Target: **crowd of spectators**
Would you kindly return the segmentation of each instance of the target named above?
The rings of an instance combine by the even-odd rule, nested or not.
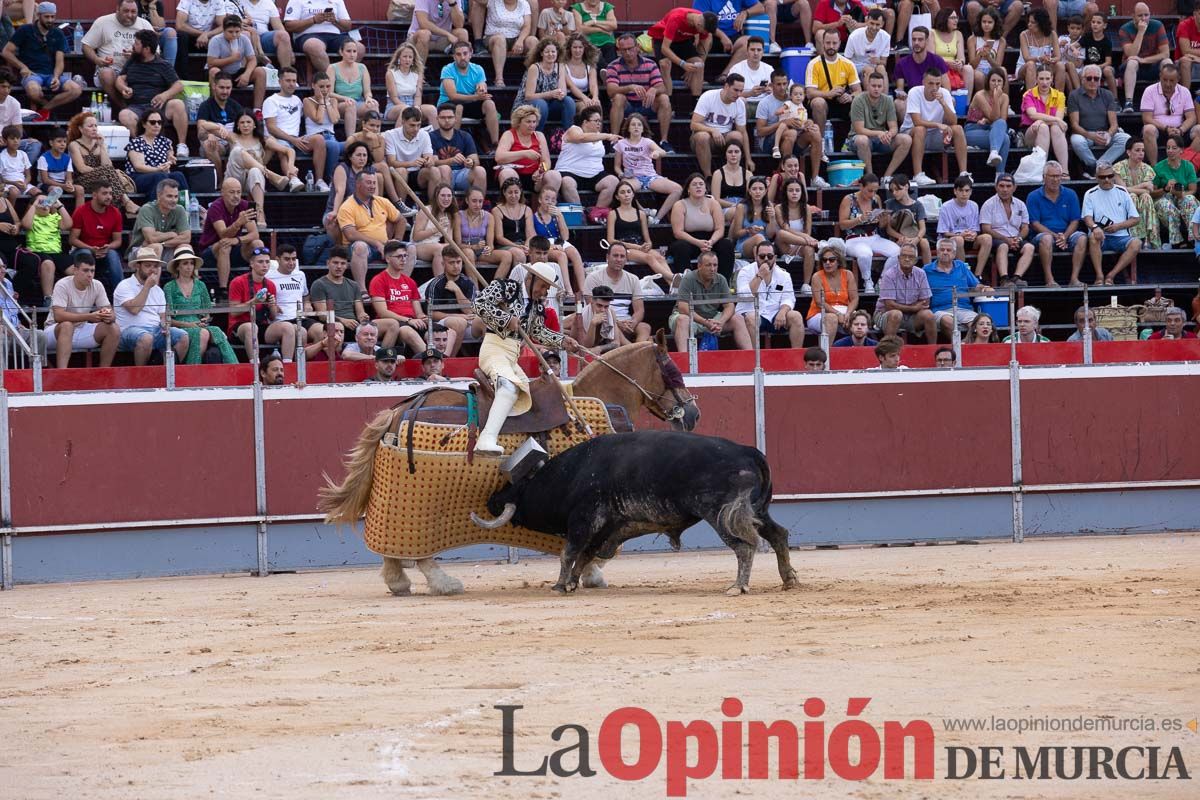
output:
[[[14,244],[12,269],[47,313],[44,342],[62,368],[74,349],[95,350],[107,366],[122,352],[139,365],[171,346],[180,362],[231,361],[264,347],[282,360],[373,360],[383,382],[407,353],[430,376],[483,332],[473,307],[478,268],[519,280],[525,263],[547,261],[562,279],[552,299],[554,322],[597,350],[651,338],[644,296],[658,289],[631,269],[648,272],[679,298],[666,324],[677,346],[752,348],[754,335],[773,335],[799,349],[809,334],[824,334],[833,346],[880,346],[885,369],[897,340],[946,342],[957,327],[968,341],[991,340],[970,300],[998,285],[1025,286],[1036,261],[1043,284],[1055,288],[1055,253],[1070,259],[1069,288],[1122,281],[1140,252],[1200,242],[1196,168],[1200,152],[1193,74],[1200,66],[1200,7],[1169,33],[1141,2],[1111,40],[1107,17],[1092,3],[1045,0],[1044,5],[838,0],[702,0],[670,10],[640,35],[620,28],[614,7],[603,0],[420,0],[397,11],[409,24],[374,87],[362,38],[343,0],[180,0],[174,19],[165,19],[160,0],[108,0],[78,44],[52,2],[26,3],[27,21],[0,36],[0,244]],[[329,242],[311,287],[294,245],[270,245],[269,192],[320,192],[329,197],[316,232]],[[695,171],[681,182],[665,175],[678,91],[694,95],[687,133]],[[831,164],[857,154],[867,169],[835,208],[822,209],[817,191],[829,189]],[[129,135],[123,152],[109,153],[113,132],[94,107],[71,114],[83,94],[98,88]],[[562,204],[583,204],[587,221],[605,227],[604,253],[580,247]],[[214,173],[218,193],[194,229],[186,204],[199,168]],[[1041,160],[1041,185],[1021,200],[1012,172],[1014,146]],[[944,152],[953,194],[934,215],[920,195],[935,183],[937,152]],[[776,60],[784,47],[811,46],[805,80],[796,83]],[[1038,312],[1028,306],[1015,314],[1014,337],[1039,342]],[[968,162],[970,149],[984,150],[992,188],[980,189]],[[208,97],[195,108],[184,102],[184,77],[200,79]],[[716,82],[705,83],[707,58],[728,53]],[[836,235],[818,237],[813,217],[829,213]],[[427,262],[434,278],[422,287],[412,277],[417,262]],[[1066,184],[1072,174],[1096,184],[1081,194]],[[670,227],[670,245],[657,248],[651,230]],[[30,121],[58,124],[32,137]],[[1007,48],[1020,50],[1010,75]],[[425,62],[449,55],[439,71]]]

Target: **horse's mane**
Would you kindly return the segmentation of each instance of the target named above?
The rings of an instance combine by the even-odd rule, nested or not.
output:
[[[599,371],[610,372],[607,367],[596,362],[601,360],[619,368],[631,358],[637,356],[643,349],[656,347],[655,343],[651,341],[627,344],[609,351],[601,355],[599,359],[590,362],[582,368],[575,378],[575,382],[585,378],[594,379]]]

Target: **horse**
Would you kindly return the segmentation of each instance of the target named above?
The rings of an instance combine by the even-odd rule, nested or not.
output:
[[[580,397],[594,397],[608,404],[623,406],[632,420],[641,407],[678,430],[692,431],[701,416],[694,397],[686,390],[681,373],[669,356],[661,330],[656,341],[630,344],[611,350],[587,364],[573,381],[573,393]],[[321,489],[319,506],[329,524],[354,523],[366,513],[371,493],[376,449],[384,436],[415,400],[409,399],[379,414],[366,426],[346,460],[346,477],[337,484],[325,474],[326,486]],[[411,582],[404,570],[416,568],[425,576],[431,593],[437,595],[460,594],[464,588],[461,581],[445,573],[432,557],[413,560],[383,556],[382,577],[392,594],[399,596],[411,594]],[[466,392],[454,389],[435,389],[423,394],[425,406],[467,406]],[[606,587],[599,563],[593,562],[584,573],[582,582],[585,587]]]

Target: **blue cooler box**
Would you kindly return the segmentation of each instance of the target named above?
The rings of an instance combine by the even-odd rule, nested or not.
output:
[[[997,329],[1009,327],[1009,302],[1007,297],[978,297],[973,301],[977,312],[987,314],[992,318]]]
[[[560,203],[557,207],[562,214],[568,227],[572,227],[583,226],[585,223],[583,206],[579,204],[567,203]]]

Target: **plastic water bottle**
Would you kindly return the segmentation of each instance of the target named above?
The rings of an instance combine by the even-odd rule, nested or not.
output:
[[[305,180],[306,192],[312,192],[315,190],[315,186],[314,175],[311,169],[306,173]]]
[[[81,23],[77,21],[73,29],[73,33],[72,37],[73,43],[73,53],[80,56],[83,52],[83,45],[84,31]]]
[[[833,127],[831,121],[826,120],[823,139],[824,141],[824,151],[826,155],[832,155],[834,152],[834,140]]]
[[[189,227],[194,231],[200,231],[201,226],[200,213],[200,206],[194,194],[189,193],[187,204],[187,208],[189,223]]]
[[[53,208],[55,204],[59,201],[63,193],[62,187],[54,186],[49,190],[45,196],[44,203],[46,208]]]

